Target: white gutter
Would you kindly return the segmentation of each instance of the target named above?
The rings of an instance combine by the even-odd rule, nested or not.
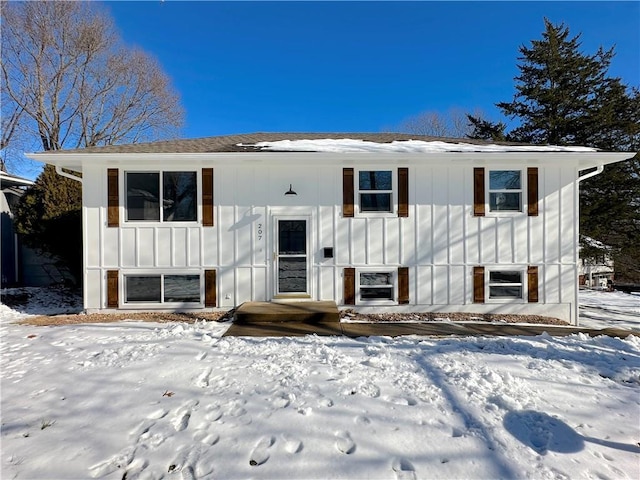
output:
[[[57,165],[55,167],[56,173],[62,176],[79,182],[80,182],[82,185],[83,181],[82,177],[77,176],[71,174],[64,171],[61,166]]]
[[[604,166],[602,165],[598,165],[595,170],[577,178],[578,182],[580,182],[584,180],[600,174],[604,171]]]

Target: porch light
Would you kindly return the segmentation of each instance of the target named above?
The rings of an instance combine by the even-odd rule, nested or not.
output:
[[[289,189],[284,195],[297,195],[297,194],[292,188],[292,184],[290,184],[290,188]]]

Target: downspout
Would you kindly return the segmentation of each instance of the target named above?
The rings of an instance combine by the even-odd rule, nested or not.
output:
[[[61,166],[57,165],[56,164],[55,169],[56,173],[66,178],[77,181],[81,183],[83,182],[82,177],[77,176],[64,171]]]
[[[604,171],[604,165],[600,165],[596,167],[596,170],[590,172],[582,176],[578,177],[578,183],[584,180],[600,174]]]
[[[595,170],[578,177],[576,182],[578,187],[577,189],[576,202],[576,216],[578,223],[578,227],[576,230],[575,246],[579,245],[579,183],[582,181],[600,174],[604,171],[604,165],[598,165]],[[574,268],[574,276],[576,284],[575,293],[575,307],[574,311],[575,319],[575,325],[579,326],[579,297],[578,260],[578,249],[576,249]]]

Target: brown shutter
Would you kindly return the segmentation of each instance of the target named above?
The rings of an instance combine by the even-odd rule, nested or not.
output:
[[[528,284],[528,302],[532,303],[536,303],[539,301],[538,288],[538,266],[529,266],[527,270]]]
[[[354,217],[354,168],[343,168],[343,217]]]
[[[527,184],[528,200],[528,216],[538,216],[538,167],[530,167],[527,171],[527,178],[528,186]]]
[[[108,191],[107,193],[108,197],[107,222],[108,227],[119,227],[119,173],[118,169],[108,169],[107,172]]]
[[[408,168],[398,168],[398,217],[409,217],[409,179]]]
[[[119,276],[117,270],[107,270],[107,308],[119,308],[119,287],[118,280]]]
[[[398,267],[398,304],[409,304],[409,269],[406,267]]]
[[[344,305],[355,305],[356,279],[355,268],[345,268],[344,271]]]
[[[473,303],[484,303],[485,299],[485,282],[484,267],[473,267]]]
[[[205,307],[217,307],[217,297],[216,274],[216,270],[205,270]]]
[[[474,178],[473,182],[474,194],[474,205],[473,216],[485,216],[485,175],[484,168],[480,167],[476,167],[474,170]]]
[[[203,226],[214,226],[214,210],[213,187],[213,168],[202,168],[202,196]]]

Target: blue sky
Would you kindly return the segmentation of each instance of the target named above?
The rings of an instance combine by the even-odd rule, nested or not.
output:
[[[610,73],[630,85],[640,86],[640,2],[234,2],[155,0],[136,2],[105,2],[127,44],[138,46],[156,56],[180,93],[186,112],[185,138],[260,131],[381,131],[397,125],[410,116],[426,110],[445,112],[452,107],[470,111],[481,109],[493,120],[502,119],[494,103],[513,99],[518,47],[542,36],[544,16],[556,23],[564,22],[574,35],[582,32],[583,51],[593,54],[599,46],[617,46]]]

